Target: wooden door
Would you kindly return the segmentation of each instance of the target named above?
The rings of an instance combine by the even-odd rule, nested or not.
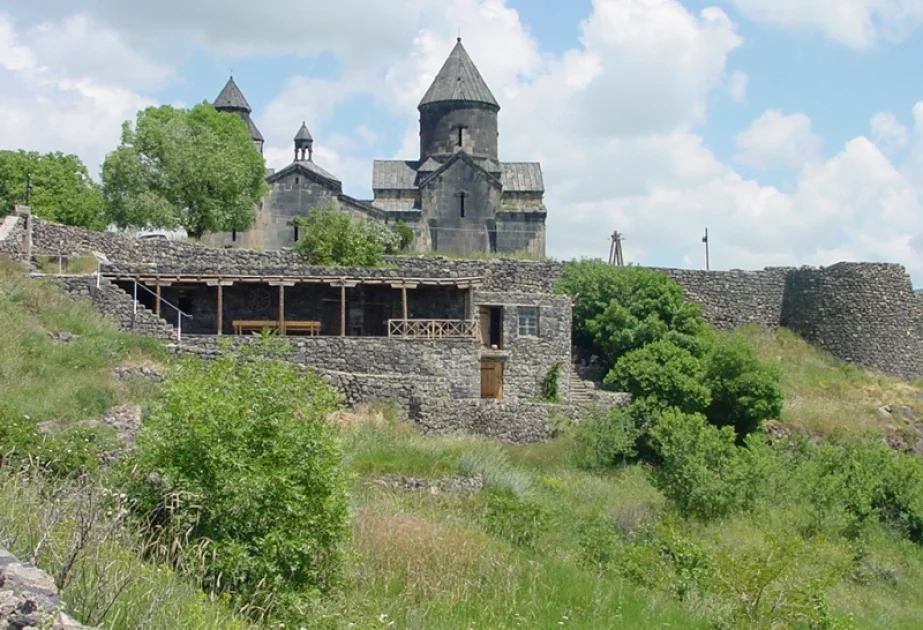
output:
[[[502,399],[503,366],[502,362],[489,360],[484,360],[481,364],[481,398],[492,399]]]

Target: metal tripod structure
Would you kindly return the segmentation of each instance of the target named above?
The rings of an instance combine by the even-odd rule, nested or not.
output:
[[[621,241],[625,238],[617,230],[611,234],[611,241],[609,259],[609,263],[618,266],[624,266],[624,262]]]

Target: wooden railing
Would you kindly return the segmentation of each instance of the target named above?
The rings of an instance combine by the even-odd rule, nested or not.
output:
[[[388,330],[390,337],[435,338],[465,338],[476,337],[478,333],[477,320],[406,319],[390,319]]]

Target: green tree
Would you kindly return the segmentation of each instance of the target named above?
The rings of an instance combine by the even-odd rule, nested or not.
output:
[[[103,211],[103,198],[99,187],[91,178],[86,167],[78,156],[57,152],[44,154],[33,152],[0,150],[0,214],[7,214],[12,211],[15,205],[23,203],[27,177],[33,189],[29,202],[35,216],[68,225],[100,229],[105,226]]]
[[[632,394],[633,399],[654,403],[647,408],[675,408],[686,413],[702,413],[710,403],[711,393],[703,378],[704,374],[700,361],[687,350],[676,345],[667,340],[659,340],[622,356],[606,377],[606,383]]]
[[[296,223],[302,230],[302,237],[293,245],[293,249],[307,264],[318,265],[367,266],[377,266],[385,253],[394,251],[399,245],[399,236],[383,225],[365,220],[354,220],[346,213],[338,210],[332,200],[310,211],[307,217],[299,217],[295,219]]]
[[[777,366],[762,361],[758,358],[752,345],[745,340],[734,336],[722,336],[716,338],[710,345],[704,359],[704,381],[711,391],[711,401],[705,412],[710,421],[717,426],[729,425],[734,427],[740,441],[747,435],[758,430],[764,421],[782,416],[783,396],[781,386],[781,372]]]
[[[582,260],[565,264],[558,286],[559,290],[573,297],[576,302],[573,315],[574,339],[577,344],[593,349],[602,356],[610,367],[623,355],[665,337],[669,332],[672,342],[699,354],[700,338],[706,330],[698,305],[686,301],[678,284],[663,273],[649,268],[635,266],[619,267],[607,264],[600,260]]]
[[[341,560],[341,545],[348,533],[348,512],[338,432],[327,415],[339,406],[339,394],[317,374],[268,356],[246,351],[241,357],[228,353],[211,362],[194,359],[184,360],[164,386],[162,401],[145,421],[134,453],[121,462],[125,491],[134,507],[147,521],[161,544],[173,544],[180,531],[189,550],[207,541],[208,558],[204,587],[211,592],[229,592],[241,605],[267,606],[266,596],[289,605],[303,593],[327,592],[337,584]],[[261,342],[262,348],[271,349],[275,340]],[[275,616],[284,618],[285,610],[278,610]]]
[[[413,242],[415,236],[413,230],[402,221],[398,221],[393,230],[399,236],[400,240],[398,249],[401,251],[407,250]]]
[[[138,113],[134,126],[127,121],[123,124],[121,145],[106,157],[101,173],[107,220],[120,227],[140,227],[183,228],[196,239],[210,231],[248,230],[254,219],[256,207],[267,190],[263,160],[253,144],[245,124],[236,115],[218,112],[210,104],[202,103],[188,110],[168,106],[150,107]]]

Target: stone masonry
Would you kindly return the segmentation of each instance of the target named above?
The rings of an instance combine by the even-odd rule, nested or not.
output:
[[[785,326],[842,359],[889,373],[909,377],[923,377],[923,300],[913,292],[909,278],[901,265],[874,263],[842,263],[824,268],[771,268],[755,271],[713,271],[660,269],[681,284],[689,299],[701,305],[706,320],[723,329],[750,323],[772,327]],[[48,254],[77,254],[96,250],[109,258],[108,271],[181,273],[218,272],[230,274],[256,273],[284,275],[302,273],[339,277],[357,272],[370,277],[484,277],[480,293],[509,295],[526,293],[536,299],[550,299],[562,263],[497,260],[454,260],[430,257],[401,257],[388,260],[397,267],[358,270],[304,266],[290,250],[266,251],[212,249],[189,243],[166,241],[141,241],[124,235],[81,230],[38,220],[34,222],[34,252]],[[7,237],[0,242],[0,253],[22,256],[22,220],[11,216],[4,221]],[[556,317],[553,306],[548,316]]]

